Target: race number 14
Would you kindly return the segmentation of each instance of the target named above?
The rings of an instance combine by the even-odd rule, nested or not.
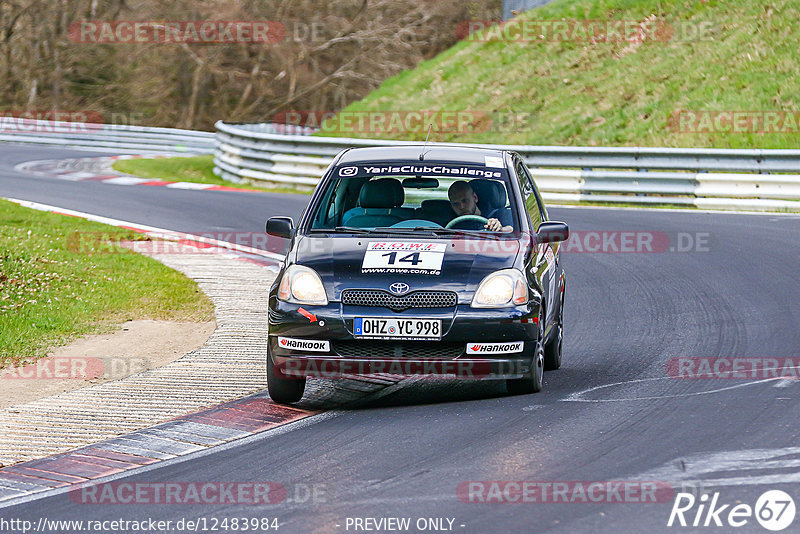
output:
[[[442,265],[447,245],[440,243],[374,242],[369,244],[365,253],[361,269],[381,268],[382,269],[404,271],[408,270],[439,271]]]
[[[387,263],[390,265],[393,265],[398,262],[402,263],[406,262],[414,267],[423,262],[420,258],[420,252],[414,252],[403,256],[398,259],[398,251],[394,251],[388,253],[382,254],[382,257],[387,257],[388,259]]]

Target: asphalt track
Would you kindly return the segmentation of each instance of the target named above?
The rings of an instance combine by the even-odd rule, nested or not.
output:
[[[708,242],[698,250],[651,253],[566,253],[561,257],[568,275],[563,368],[545,375],[544,391],[534,395],[508,396],[502,383],[411,381],[383,398],[255,436],[235,445],[126,476],[125,482],[277,481],[286,486],[293,501],[268,506],[171,504],[102,506],[77,504],[62,493],[0,509],[0,518],[86,520],[278,517],[281,533],[355,532],[351,518],[411,517],[412,533],[418,518],[452,518],[455,532],[668,532],[672,531],[767,532],[752,517],[744,527],[666,527],[674,499],[656,503],[473,503],[460,501],[456,488],[464,481],[596,481],[667,480],[676,489],[704,484],[703,492],[719,492],[719,502],[753,504],[765,490],[784,489],[800,506],[800,380],[678,379],[667,376],[667,361],[677,357],[800,357],[800,292],[798,288],[800,217],[686,212],[552,208],[550,216],[568,222],[573,231],[613,231],[664,232],[676,247],[681,231]],[[74,157],[80,152],[8,145],[0,147],[0,196],[19,198],[185,232],[233,231],[260,232],[268,215],[298,215],[308,196],[195,191],[76,182],[29,176],[14,172],[13,165],[26,160]],[[312,485],[324,489],[324,496],[304,500],[303,489]],[[786,532],[799,530],[800,516]]]

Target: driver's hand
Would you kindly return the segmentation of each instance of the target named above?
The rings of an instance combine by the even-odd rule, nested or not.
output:
[[[497,218],[490,218],[487,222],[484,227],[489,231],[498,232],[502,230],[502,225]]]
[[[497,218],[492,218],[487,221],[484,227],[485,228],[490,231],[497,232],[512,232],[514,227],[510,226],[503,226]]]

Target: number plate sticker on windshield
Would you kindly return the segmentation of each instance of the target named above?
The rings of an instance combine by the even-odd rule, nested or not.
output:
[[[441,319],[406,319],[384,318],[355,318],[353,332],[355,337],[366,339],[379,339],[400,338],[409,340],[432,339],[441,339]]]
[[[362,265],[362,273],[420,274],[440,275],[444,256],[448,245],[444,243],[392,242],[370,242],[365,253]]]

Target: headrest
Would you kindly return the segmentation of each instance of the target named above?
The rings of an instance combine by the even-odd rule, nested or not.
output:
[[[506,196],[505,189],[502,183],[496,181],[485,179],[472,179],[469,183],[473,190],[478,195],[478,207],[482,213],[486,214],[494,210],[505,206],[506,202]]]
[[[360,206],[364,208],[390,208],[402,206],[404,202],[404,191],[401,182],[394,178],[381,178],[383,179],[373,180],[365,183],[360,190],[359,199]]]
[[[449,213],[451,209],[451,204],[449,200],[441,199],[428,199],[422,201],[420,206],[423,211],[440,212]]]

